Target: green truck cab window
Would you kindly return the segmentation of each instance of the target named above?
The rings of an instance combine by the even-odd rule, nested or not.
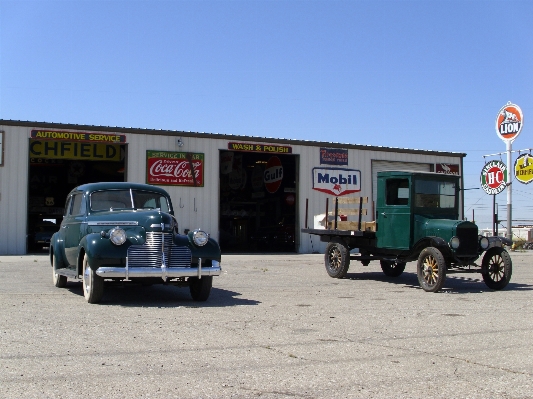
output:
[[[417,180],[415,184],[415,207],[424,208],[437,208],[444,209],[455,208],[456,202],[456,182],[432,180]]]

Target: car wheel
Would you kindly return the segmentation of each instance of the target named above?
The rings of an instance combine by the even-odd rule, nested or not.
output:
[[[348,271],[350,263],[349,252],[347,247],[340,239],[336,240],[334,239],[333,241],[329,242],[326,248],[325,257],[325,264],[326,270],[329,276],[335,278],[344,278]]]
[[[85,253],[83,261],[83,288],[84,296],[88,303],[96,304],[100,302],[102,298],[104,290],[104,281],[102,277],[98,276],[94,270],[90,268],[88,261],[88,257]]]
[[[203,276],[202,278],[192,277],[189,278],[189,286],[191,295],[194,301],[198,301],[202,302],[207,300],[210,294],[212,286],[212,282],[213,276]]]
[[[59,288],[63,288],[66,286],[67,282],[67,277],[62,275],[59,275],[56,271],[56,263],[57,265],[55,253],[54,255],[53,253],[52,263],[53,277],[53,282],[54,286]]]
[[[485,283],[489,288],[496,290],[501,290],[509,283],[512,273],[512,264],[511,257],[505,249],[500,247],[493,247],[488,250],[484,256],[482,262],[482,276]]]
[[[436,247],[428,247],[422,250],[418,259],[417,268],[417,274],[420,286],[427,292],[438,292],[442,287],[446,277],[446,262],[441,252]]]
[[[380,262],[382,270],[386,276],[391,277],[397,277],[401,275],[404,271],[406,264],[405,262],[399,262],[384,260],[380,260]]]

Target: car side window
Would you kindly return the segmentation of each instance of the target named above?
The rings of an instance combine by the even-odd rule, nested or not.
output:
[[[80,215],[84,214],[85,210],[85,203],[83,200],[83,196],[82,192],[77,194],[73,195],[72,203],[73,203],[71,211],[72,216],[73,215]]]
[[[65,206],[64,212],[63,216],[65,217],[69,215],[72,205],[72,196],[69,196],[67,199]]]

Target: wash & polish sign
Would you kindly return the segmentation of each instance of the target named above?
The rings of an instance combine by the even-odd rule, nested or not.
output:
[[[341,196],[361,191],[361,173],[359,170],[335,168],[317,168],[312,168],[313,185],[313,189],[319,191],[336,196]]]

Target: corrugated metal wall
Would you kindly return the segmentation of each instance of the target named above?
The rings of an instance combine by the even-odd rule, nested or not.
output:
[[[177,143],[178,136],[135,133],[126,133],[127,143],[126,180],[145,183],[146,179],[146,150],[181,151],[201,153],[205,154],[204,169],[204,187],[165,187],[172,198],[180,231],[187,229],[202,228],[218,240],[219,206],[219,154],[221,150],[227,150],[229,140],[216,138],[194,137],[182,137],[183,146],[179,147]],[[25,254],[26,238],[28,175],[28,149],[31,127],[3,126],[0,130],[5,131],[5,154],[4,165],[0,170],[0,254]],[[308,222],[309,227],[313,227],[314,216],[325,212],[327,194],[312,189],[312,169],[320,166],[320,146],[292,145],[292,153],[298,156],[298,220],[297,232],[305,226],[306,199],[309,199]],[[361,170],[361,195],[372,198],[372,161],[376,160],[433,164],[437,162],[461,164],[461,155],[454,156],[400,152],[394,150],[380,151],[361,149],[349,149],[347,168]],[[318,237],[302,234],[297,242],[299,253],[321,252],[325,251],[325,244],[319,242]],[[370,211],[362,220],[369,221],[373,219]],[[269,140],[258,140],[259,144]]]
[[[24,254],[26,250],[26,236],[28,175],[29,129],[25,127],[0,126],[0,130],[4,131],[4,166],[0,166],[0,254]]]

